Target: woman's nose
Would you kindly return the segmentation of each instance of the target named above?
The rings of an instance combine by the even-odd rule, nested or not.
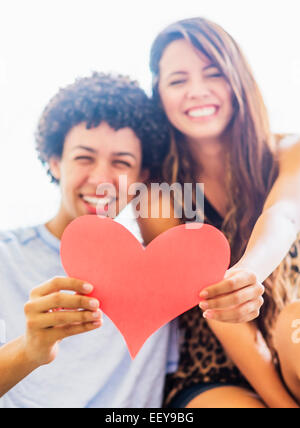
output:
[[[201,78],[197,78],[190,81],[188,86],[187,87],[187,91],[186,95],[188,99],[206,98],[207,97],[211,95],[211,91],[206,82]]]

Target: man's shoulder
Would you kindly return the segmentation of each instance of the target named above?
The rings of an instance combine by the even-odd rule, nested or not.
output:
[[[13,246],[17,245],[22,246],[29,242],[38,237],[38,231],[37,227],[33,226],[29,227],[17,228],[16,229],[0,231],[0,247],[4,248],[8,246]]]
[[[35,242],[38,238],[38,230],[34,227],[26,227],[12,230],[0,231],[0,275],[9,275],[10,272],[15,271],[18,267],[27,265],[28,259],[31,260],[33,251],[40,251]]]

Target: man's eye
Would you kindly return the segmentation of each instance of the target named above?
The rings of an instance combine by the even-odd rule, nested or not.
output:
[[[182,79],[178,80],[177,80],[170,82],[170,84],[168,85],[173,86],[182,84],[186,82],[186,80]]]
[[[131,164],[125,161],[120,160],[116,160],[115,162],[114,160],[114,164],[128,167],[131,167]]]
[[[83,160],[84,161],[93,161],[93,158],[88,156],[79,156],[75,158],[76,162],[77,160],[79,161]]]

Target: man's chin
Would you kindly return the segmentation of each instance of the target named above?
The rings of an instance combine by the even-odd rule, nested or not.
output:
[[[101,206],[101,204],[97,205],[98,206],[88,204],[84,202],[77,207],[76,217],[74,218],[80,217],[86,215],[90,215],[97,216],[100,218],[108,218],[115,219],[124,208],[125,208],[126,204],[123,206],[117,202],[110,205],[105,206]]]
[[[109,218],[114,219],[118,216],[119,212],[114,212],[114,210],[113,210],[110,212],[109,210],[105,210],[97,208],[98,209],[92,210],[88,210],[84,212],[81,211],[77,216],[76,218],[83,216],[88,215],[96,216],[100,218]]]

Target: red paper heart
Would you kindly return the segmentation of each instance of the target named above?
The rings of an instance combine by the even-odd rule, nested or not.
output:
[[[150,243],[145,249],[127,229],[111,219],[94,216],[84,216],[78,218],[69,225],[64,233],[61,244],[61,256],[63,265],[68,275],[90,283],[95,287],[91,295],[99,300],[103,311],[114,323],[124,337],[132,358],[136,356],[148,337],[165,324],[200,303],[199,293],[202,289],[223,279],[229,264],[230,256],[229,244],[223,234],[212,226],[204,225],[198,229],[191,229],[181,225],[166,231]]]

